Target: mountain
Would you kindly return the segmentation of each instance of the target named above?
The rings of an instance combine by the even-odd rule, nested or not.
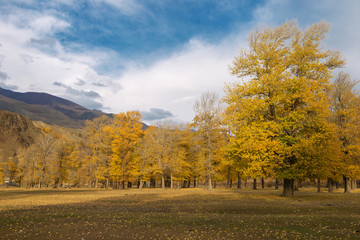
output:
[[[91,120],[106,114],[100,111],[94,110],[90,110],[75,103],[68,100],[45,93],[31,92],[22,93],[0,88],[0,110],[5,110],[27,116],[34,121],[41,121],[53,125],[58,125],[73,128],[83,128],[85,120]]]
[[[0,161],[6,161],[6,158],[15,154],[19,148],[26,148],[35,142],[35,140],[41,133],[40,129],[36,128],[31,120],[27,117],[22,116],[18,114],[7,111],[0,111],[0,156]]]

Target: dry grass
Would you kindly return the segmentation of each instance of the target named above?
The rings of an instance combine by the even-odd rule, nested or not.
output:
[[[28,190],[12,189],[0,189],[0,239],[360,239],[360,191],[358,190],[351,194],[343,194],[339,192],[333,194],[323,193],[315,193],[315,189],[303,189],[290,199],[281,198],[278,190],[236,190],[216,189],[210,193],[202,189],[163,190],[158,189],[130,190],[76,189],[58,190]]]

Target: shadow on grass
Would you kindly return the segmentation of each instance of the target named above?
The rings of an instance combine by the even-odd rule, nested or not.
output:
[[[94,193],[94,191],[102,191],[104,190],[84,189],[50,189],[52,188],[44,189],[37,189],[31,188],[33,189],[13,188],[8,188],[6,189],[0,189],[0,199],[4,199],[9,198],[13,199],[18,198],[24,198],[32,196],[42,196],[57,195],[61,194],[62,195],[68,195],[79,194]]]
[[[279,197],[279,191],[269,190],[252,191],[248,190],[216,190],[209,192],[202,190],[169,190],[163,191],[159,190],[131,190],[127,191],[119,190],[110,190],[106,193],[120,194],[108,197],[104,195],[95,200],[87,200],[77,203],[38,206],[0,211],[0,239],[49,239],[53,238],[92,239],[96,238],[115,239],[138,239],[165,238],[226,239],[307,239],[328,238],[357,239],[360,235],[360,198],[358,194],[350,195],[337,195],[297,192],[295,197],[290,199]],[[104,192],[100,190],[75,189],[70,191],[60,191],[61,194],[73,194],[74,198],[81,195]],[[33,194],[40,199],[48,194],[59,194],[59,190],[37,190],[33,191],[23,191],[29,194]],[[25,194],[22,191],[15,191],[13,196]]]

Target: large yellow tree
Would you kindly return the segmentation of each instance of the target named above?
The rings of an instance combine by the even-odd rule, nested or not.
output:
[[[234,60],[233,64],[230,68],[232,74],[238,77],[242,80],[226,87],[226,95],[225,100],[228,105],[226,113],[226,119],[233,136],[231,143],[234,154],[240,162],[244,162],[254,174],[265,173],[284,180],[283,196],[292,196],[294,180],[303,177],[313,160],[302,157],[303,146],[313,142],[318,142],[317,139],[328,131],[327,124],[329,113],[329,103],[327,94],[333,70],[343,64],[340,53],[336,51],[326,51],[322,49],[321,44],[329,30],[329,23],[321,22],[313,25],[304,30],[299,29],[295,21],[291,21],[277,27],[268,27],[260,28],[250,34],[248,39],[249,45],[249,50],[242,50]]]
[[[136,111],[129,111],[125,113],[120,113],[114,116],[113,123],[106,128],[106,130],[109,134],[111,139],[112,157],[110,164],[110,174],[116,182],[121,181],[121,186],[124,190],[125,186],[125,183],[137,174],[136,158],[138,157],[137,149],[141,143],[141,139],[143,135],[141,119],[141,114]]]

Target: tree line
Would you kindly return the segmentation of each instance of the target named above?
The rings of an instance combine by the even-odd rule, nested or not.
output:
[[[168,188],[196,186],[200,183],[205,184],[210,191],[218,182],[228,181],[229,186],[235,177],[239,183],[243,179],[262,179],[271,178],[283,182],[283,196],[293,196],[293,191],[300,182],[309,179],[326,180],[330,193],[336,183],[343,183],[345,192],[349,192],[351,182],[360,178],[360,146],[359,142],[360,124],[360,99],[355,87],[357,83],[346,73],[337,71],[346,63],[339,51],[325,50],[321,45],[329,29],[329,24],[325,22],[316,23],[303,30],[299,28],[295,22],[291,21],[276,27],[260,27],[248,35],[248,48],[240,51],[229,68],[232,75],[237,76],[239,80],[225,86],[225,97],[220,100],[215,93],[205,92],[194,104],[195,116],[191,124],[181,125],[166,121],[157,123],[145,130],[142,129],[141,114],[136,111],[120,113],[111,118],[105,116],[86,122],[83,136],[76,139],[67,138],[49,128],[43,128],[44,134],[38,139],[37,143],[10,159],[4,170],[8,178],[26,186],[68,186],[85,185],[99,187],[128,188],[135,184],[138,188],[159,186]]]

